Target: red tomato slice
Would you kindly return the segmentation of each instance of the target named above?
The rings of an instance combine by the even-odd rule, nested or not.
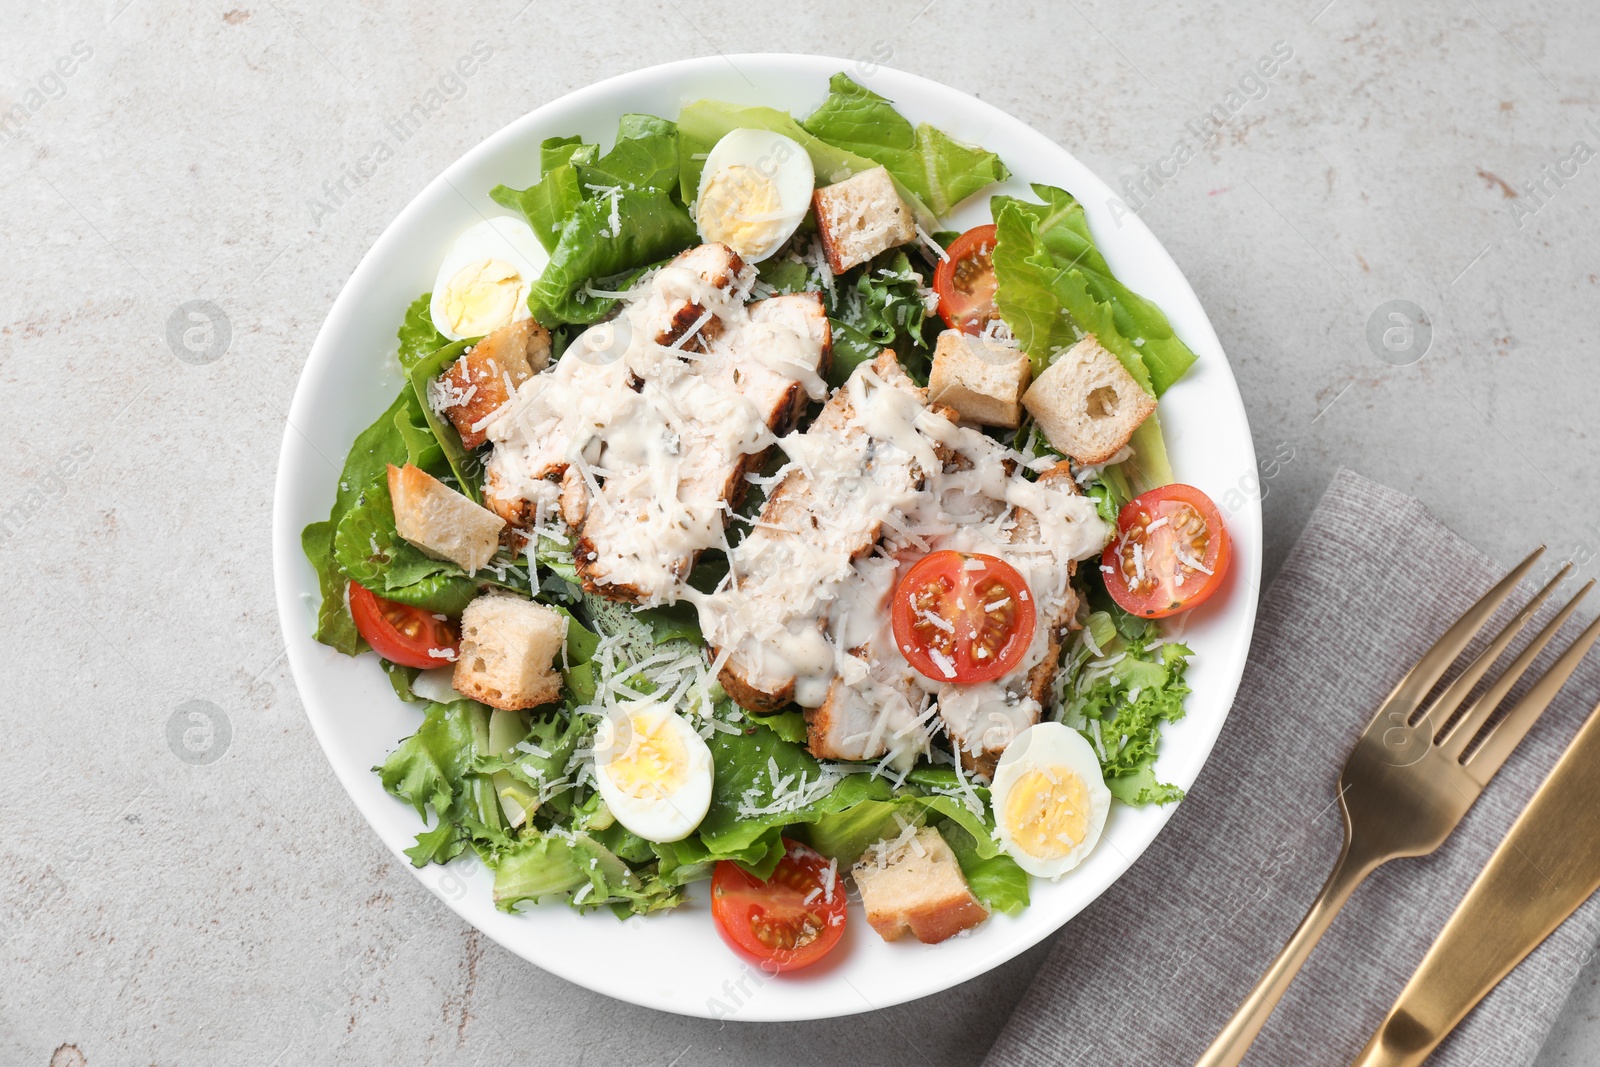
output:
[[[352,580],[349,584],[349,601],[351,613],[359,633],[380,656],[402,666],[430,669],[452,663],[459,648],[460,637],[457,623],[421,608],[380,598]],[[429,650],[440,652],[448,650],[450,656],[430,655]]]
[[[962,684],[991,680],[1007,674],[1020,662],[1034,638],[1036,615],[1034,600],[1024,578],[1010,565],[998,557],[945,550],[929,554],[909,569],[895,590],[890,618],[897,645],[915,670],[936,681]]]
[[[995,225],[982,225],[964,232],[946,250],[947,257],[937,265],[934,277],[934,288],[939,298],[939,313],[950,328],[973,334],[981,333],[989,321],[999,317],[995,296],[997,287],[992,259],[996,233]]]
[[[1108,592],[1125,611],[1147,618],[1160,618],[1193,608],[1208,599],[1222,583],[1231,557],[1230,539],[1217,507],[1207,495],[1190,485],[1172,484],[1148,492],[1127,503],[1118,514],[1118,536],[1105,548],[1100,566]]]
[[[712,912],[719,932],[733,948],[757,960],[770,973],[802,968],[818,962],[836,946],[843,935],[846,919],[846,891],[835,867],[812,849],[785,838],[786,854],[768,880],[760,881],[730,860],[717,863],[712,882]]]

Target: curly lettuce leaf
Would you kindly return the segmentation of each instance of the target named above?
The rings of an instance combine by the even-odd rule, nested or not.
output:
[[[589,833],[557,834],[532,833],[497,857],[493,894],[497,908],[513,912],[517,905],[563,894],[573,906],[583,909],[611,905],[621,914],[645,914],[682,903],[682,889],[662,879],[652,865],[636,869]]]
[[[385,790],[410,804],[425,821],[431,807],[436,824],[420,833],[416,847],[405,852],[415,866],[446,861],[458,854],[474,839],[494,848],[510,844],[503,828],[501,809],[489,775],[474,773],[474,761],[488,755],[490,709],[474,701],[463,700],[448,704],[429,704],[421,727],[376,768]]]
[[[402,368],[408,370],[418,361],[451,342],[437,330],[431,317],[431,293],[424,293],[409,305],[397,334],[398,342],[397,355]]]
[[[1131,805],[1164,804],[1183,799],[1184,792],[1178,787],[1158,781],[1154,769],[1162,725],[1185,717],[1184,700],[1191,690],[1183,678],[1192,650],[1177,641],[1155,644],[1161,632],[1155,625],[1115,608],[1100,586],[1092,580],[1091,601],[1099,609],[1090,614],[1084,629],[1104,655],[1097,656],[1081,635],[1068,655],[1062,673],[1061,721],[1080,731],[1097,751],[1111,795]],[[1119,655],[1123,657],[1109,667],[1098,666]]]
[[[697,230],[686,209],[665,190],[651,188],[634,190],[624,189],[582,200],[567,217],[548,264],[530,292],[529,306],[535,320],[546,326],[595,323],[610,313],[617,301],[613,298],[591,296],[589,288],[615,291],[643,269],[681,251],[698,240]]]
[[[994,256],[999,309],[1039,371],[1048,365],[1056,349],[1072,344],[1085,333],[1094,333],[1141,384],[1159,398],[1195,361],[1194,353],[1174,334],[1162,310],[1118,281],[1096,246],[1080,203],[1066,191],[1038,183],[1031,187],[1042,202],[1037,204],[1004,195],[990,202],[997,229]]]
[[[937,217],[947,215],[958,202],[991,184],[1009,178],[1009,172],[996,154],[964,144],[926,123],[914,127],[889,100],[861,86],[843,72],[830,79],[830,96],[800,126],[825,143],[880,163],[903,185],[917,195]]]
[[[928,282],[903,249],[894,249],[875,258],[847,284],[843,279],[819,278],[816,266],[799,255],[792,249],[760,264],[760,279],[778,293],[819,292],[829,316],[832,332],[832,360],[828,376],[831,385],[841,385],[860,363],[870,361],[884,348],[893,348],[912,377],[925,381],[929,362],[928,324],[937,322],[924,299]]]

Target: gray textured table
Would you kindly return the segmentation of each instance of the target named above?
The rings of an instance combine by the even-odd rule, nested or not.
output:
[[[1464,0],[1413,11],[1363,0],[1260,5],[995,5],[913,0],[859,7],[725,3],[394,5],[292,1],[7,3],[0,7],[0,378],[9,446],[0,453],[0,617],[14,666],[3,714],[0,1062],[19,1065],[393,1063],[974,1063],[1042,959],[1043,946],[979,980],[925,1001],[844,1021],[790,1026],[717,1025],[624,1006],[541,973],[468,930],[385,853],[337,784],[310,731],[282,659],[267,546],[272,480],[284,413],[319,322],[358,258],[410,197],[457,155],[524,111],[595,79],[688,55],[781,49],[877,59],[978,94],[1046,132],[1117,184],[1174,254],[1208,308],[1241,383],[1261,458],[1270,576],[1336,465],[1346,464],[1420,497],[1446,522],[1505,562],[1539,539],[1600,573],[1600,473],[1590,419],[1600,400],[1594,363],[1600,305],[1600,18],[1589,4]],[[480,40],[494,57],[376,166],[363,164],[391,122]],[[1591,966],[1539,1064],[1594,1063],[1600,994]],[[223,711],[210,763],[180,761],[167,733],[174,710],[199,699]],[[169,320],[189,300],[212,301],[225,315],[226,335],[168,338]],[[1249,73],[1276,46],[1293,56],[1268,80]],[[1427,312],[1426,330],[1389,318],[1395,300]]]

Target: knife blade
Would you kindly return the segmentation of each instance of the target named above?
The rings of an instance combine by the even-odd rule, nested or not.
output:
[[[1422,1063],[1452,1029],[1507,974],[1600,887],[1600,709],[1591,714],[1481,872],[1383,1021],[1352,1067],[1411,1067]]]

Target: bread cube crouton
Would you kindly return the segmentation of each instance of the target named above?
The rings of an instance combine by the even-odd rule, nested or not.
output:
[[[507,403],[518,386],[548,365],[551,349],[550,333],[529,317],[493,331],[447,368],[430,389],[430,401],[438,412],[450,420],[468,450],[476,448],[486,442],[486,423],[490,416]]]
[[[453,687],[464,695],[499,709],[516,710],[553,702],[560,698],[563,679],[556,667],[566,638],[568,618],[551,608],[511,594],[493,593],[478,597],[467,606],[461,621],[461,645],[453,676]]]
[[[936,829],[922,826],[910,840],[896,846],[888,841],[868,851],[852,872],[870,923],[883,939],[894,942],[909,932],[923,943],[937,943],[986,920],[988,912],[974,896],[951,849]]]
[[[1135,430],[1156,410],[1156,400],[1132,378],[1115,355],[1103,347],[1093,335],[1087,335],[1042,372],[1023,396],[1023,403],[1053,447],[1082,464],[1107,463],[1128,441]]]
[[[1022,397],[1031,379],[1031,363],[1022,349],[997,343],[956,330],[946,330],[938,337],[929,381],[928,394],[930,402],[947,404],[955,409],[964,420],[980,424],[1014,429],[1019,426],[1023,414]]]
[[[484,566],[495,554],[505,521],[414,465],[388,466],[388,484],[397,530],[400,536],[429,556],[455,563],[470,573]]]
[[[912,241],[915,237],[915,220],[910,208],[902,201],[886,168],[877,167],[815,191],[813,205],[826,257],[833,274],[838,275],[888,249]]]

